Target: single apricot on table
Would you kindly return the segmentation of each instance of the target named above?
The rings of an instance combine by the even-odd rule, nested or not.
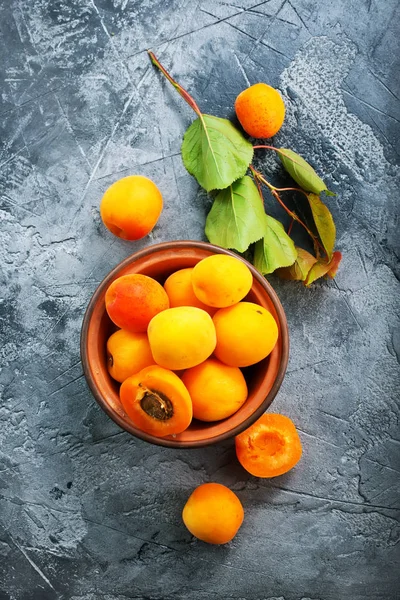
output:
[[[274,348],[278,338],[278,326],[272,314],[265,308],[257,304],[249,302],[239,302],[235,306],[219,309],[215,314],[213,318],[217,336],[217,344],[214,354],[219,360],[228,365],[238,367],[245,367],[256,363],[267,357]]]
[[[251,86],[240,93],[236,99],[235,104],[235,111],[240,123],[247,134],[255,138],[269,138],[275,135],[279,130],[283,123],[285,115],[285,106],[282,98],[279,92],[274,88],[264,83],[258,83]]]
[[[150,322],[148,329],[148,335],[151,351],[155,361],[159,365],[167,369],[176,370],[186,369],[198,365],[210,356],[215,349],[216,341],[215,327],[209,314],[203,310],[195,307],[186,306],[171,308],[156,315]]]
[[[120,387],[120,400],[127,415],[138,428],[145,432],[158,437],[181,433],[190,425],[192,418],[192,405],[190,396],[185,386],[178,376],[173,372],[158,366],[149,366],[138,373],[126,379]]]
[[[184,268],[186,269],[181,269],[171,274],[164,283],[164,288],[166,291],[169,298],[171,308],[182,306],[192,306],[203,309],[212,316],[215,313],[216,309],[206,305],[198,299],[194,292],[191,279],[192,277],[193,268]]]
[[[130,332],[120,329],[111,335],[107,341],[107,364],[108,370],[112,378],[121,383],[130,376],[153,364],[154,366],[154,360],[152,356],[148,339],[147,333],[136,333]]]
[[[192,400],[194,417],[203,421],[216,421],[232,415],[243,405],[247,398],[248,393],[246,381],[239,368],[226,365],[215,358],[209,358],[199,365],[185,371],[181,378],[188,390]]]
[[[155,183],[142,175],[133,175],[118,180],[107,189],[101,201],[100,208],[100,215],[105,226],[116,236],[126,240],[137,240],[143,238],[153,229],[159,218],[163,207],[163,201],[161,193]]]
[[[238,497],[228,488],[222,484],[214,483],[207,483],[201,485],[194,490],[184,507],[182,517],[185,525],[192,535],[205,542],[212,544],[224,544],[230,542],[239,530],[244,518],[244,511],[241,503]]]
[[[169,309],[169,299],[163,287],[155,280],[147,276],[140,274],[128,274],[120,277],[113,281],[108,288],[105,295],[105,303],[107,312],[111,320],[119,327],[128,331],[135,332],[146,332],[149,323],[154,316],[164,310]]]
[[[194,292],[198,299],[205,304],[213,307],[220,308],[234,305],[245,297],[252,287],[253,279],[251,271],[243,261],[234,257],[221,254],[214,254],[198,262],[193,269],[192,276],[192,283]]]
[[[281,475],[292,469],[300,459],[302,454],[301,442],[294,423],[285,415],[266,413],[250,427],[235,438],[236,454],[241,465],[252,475],[262,478],[268,478]]]

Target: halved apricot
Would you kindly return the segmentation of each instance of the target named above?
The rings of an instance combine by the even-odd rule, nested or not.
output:
[[[125,412],[136,426],[143,431],[158,437],[181,433],[190,425],[192,418],[192,403],[189,393],[180,378],[173,372],[158,366],[149,366],[124,381],[120,388],[120,399]]]
[[[284,474],[294,467],[300,459],[302,454],[301,442],[294,423],[286,415],[266,413],[250,427],[235,438],[236,454],[240,463],[248,472],[257,477],[268,478]]]

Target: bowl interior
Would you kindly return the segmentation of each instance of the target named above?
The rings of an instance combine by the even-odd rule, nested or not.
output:
[[[105,293],[111,282],[118,277],[128,274],[139,273],[152,277],[162,284],[171,273],[180,269],[191,267],[204,258],[217,252],[233,254],[217,247],[201,243],[195,243],[183,245],[176,242],[169,247],[157,250],[157,246],[151,247],[127,259],[106,277],[96,291],[89,305],[82,328],[82,357],[86,378],[96,399],[109,416],[123,428],[138,437],[154,443],[169,446],[200,446],[236,435],[260,415],[272,401],[280,385],[287,364],[287,333],[286,320],[282,323],[283,310],[276,297],[272,298],[267,291],[269,285],[248,262],[253,274],[253,286],[245,300],[262,305],[272,313],[278,323],[279,331],[278,341],[273,351],[267,358],[253,366],[243,370],[249,390],[248,398],[242,407],[233,415],[221,421],[210,423],[202,422],[194,419],[188,429],[181,434],[160,438],[147,434],[136,428],[125,413],[119,399],[119,384],[110,377],[107,368],[106,346],[107,338],[117,329],[109,318],[105,308]]]

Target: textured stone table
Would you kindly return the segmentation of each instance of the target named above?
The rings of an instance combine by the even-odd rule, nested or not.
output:
[[[400,334],[398,314],[400,289],[398,200],[399,106],[399,63],[395,61],[399,16],[397,0],[340,0],[331,3],[314,0],[205,0],[198,3],[185,0],[3,0],[1,17],[0,178],[1,217],[0,600],[146,600],[394,600],[399,597],[399,443],[398,419]],[[210,202],[183,168],[179,154],[181,137],[194,114],[150,64],[145,50],[150,47],[196,98],[204,112],[232,117],[234,97],[250,83],[263,80],[280,89],[287,105],[287,119],[275,142],[299,151],[309,160],[338,195],[328,201],[337,224],[337,246],[345,256],[336,280],[318,282],[310,288],[270,277],[287,313],[291,337],[291,354],[287,375],[272,409],[290,415],[300,429],[304,458],[290,474],[269,481],[251,478],[236,462],[232,443],[191,451],[165,450],[134,439],[120,430],[99,408],[86,387],[79,356],[79,333],[84,310],[94,289],[109,270],[130,253],[151,243],[174,239],[204,239],[204,222]],[[110,235],[101,224],[98,207],[102,193],[115,179],[137,172],[155,179],[163,193],[166,207],[152,236],[137,243],[125,243]],[[239,535],[226,547],[213,547],[194,540],[182,525],[180,512],[194,486],[207,481],[220,481],[238,493],[247,514]],[[259,165],[280,177],[276,161],[260,156]]]

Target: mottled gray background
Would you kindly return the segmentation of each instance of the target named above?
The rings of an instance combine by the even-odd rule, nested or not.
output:
[[[399,597],[399,448],[398,413],[400,336],[399,315],[399,126],[399,63],[396,59],[399,15],[397,0],[264,0],[144,0],[1,0],[0,195],[1,235],[0,600],[234,600],[394,600]],[[275,142],[303,153],[338,195],[328,201],[338,227],[337,246],[345,256],[336,280],[319,282],[310,288],[270,277],[286,310],[292,338],[288,373],[272,410],[291,416],[299,428],[304,450],[303,460],[290,474],[268,481],[250,477],[236,462],[232,443],[192,451],[167,450],[141,442],[120,431],[97,406],[82,375],[78,344],[82,317],[91,294],[108,271],[131,252],[152,243],[174,239],[204,239],[204,219],[211,204],[182,166],[179,141],[194,115],[165,80],[151,67],[145,50],[150,47],[197,99],[204,112],[232,117],[235,96],[250,83],[265,81],[281,90],[287,106],[287,119]],[[99,199],[114,180],[131,173],[143,173],[158,183],[166,205],[157,227],[147,239],[132,244],[121,241],[105,230],[99,218]],[[237,492],[247,512],[241,531],[230,545],[215,548],[194,540],[181,524],[181,508],[194,486],[218,480]],[[259,166],[278,179],[283,176],[274,158],[261,157]]]

